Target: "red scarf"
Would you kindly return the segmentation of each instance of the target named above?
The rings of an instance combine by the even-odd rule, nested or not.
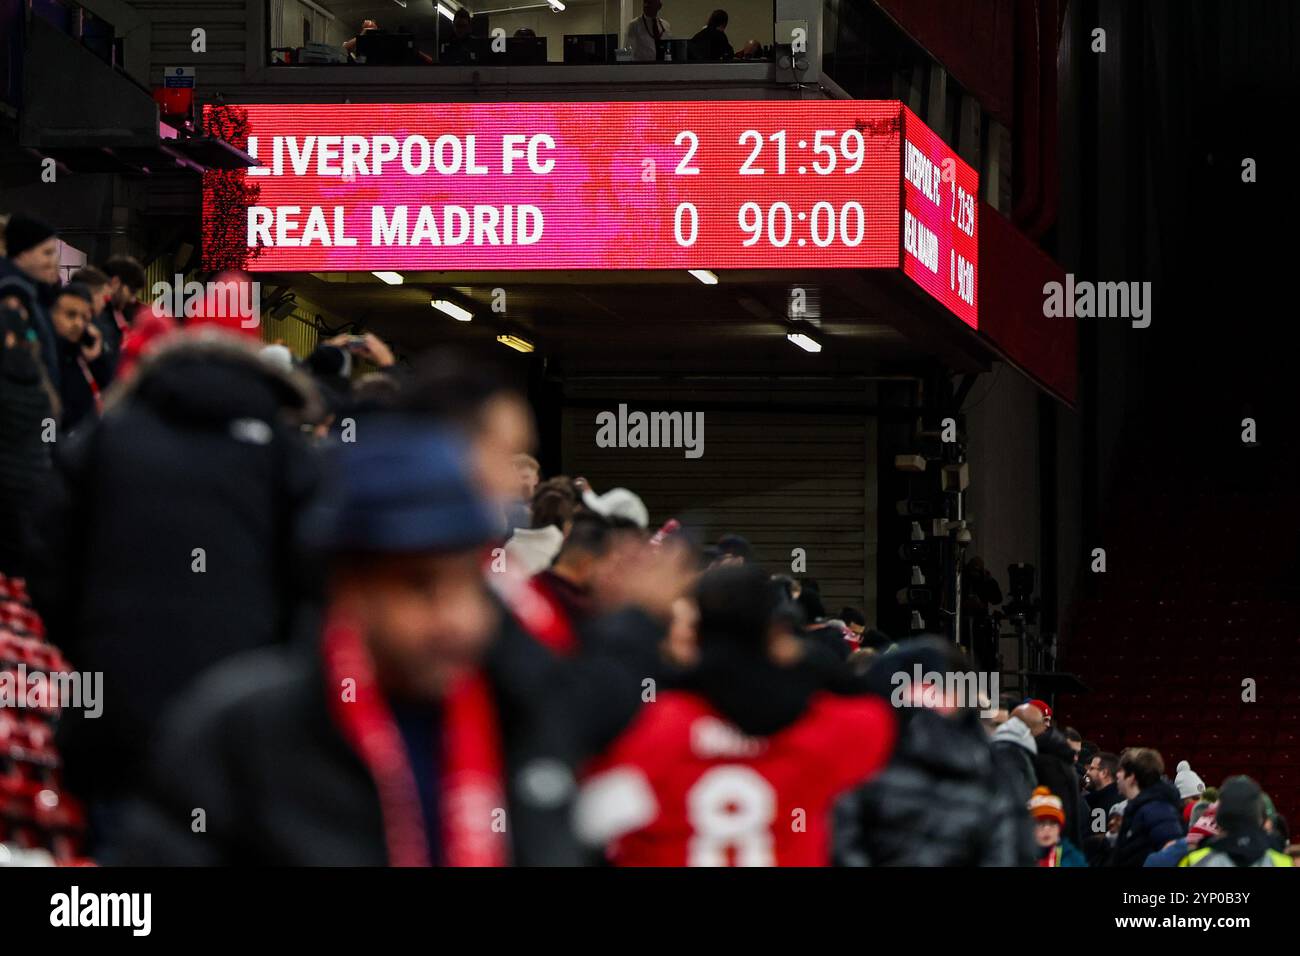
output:
[[[79,354],[77,358],[78,365],[91,393],[96,414],[101,416],[103,412],[103,402],[99,386],[84,357]]]
[[[329,706],[338,727],[370,771],[378,791],[390,866],[431,866],[419,793],[397,722],[374,681],[373,665],[356,625],[335,614],[327,622],[321,644]],[[452,688],[444,702],[443,745],[440,805],[445,866],[506,866],[509,854],[503,826],[495,827],[505,806],[501,741],[491,692],[484,675],[475,673]],[[355,681],[355,699],[343,700],[346,679]]]
[[[494,590],[505,603],[514,617],[532,637],[552,651],[563,656],[569,656],[578,650],[576,635],[565,611],[547,589],[533,578],[521,579],[503,574],[491,574],[488,579]]]

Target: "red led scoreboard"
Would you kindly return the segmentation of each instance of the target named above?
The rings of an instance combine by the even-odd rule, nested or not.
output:
[[[637,269],[898,269],[969,325],[977,328],[977,175],[939,137],[896,101],[251,105],[230,107],[247,120],[247,150],[260,164],[243,173],[247,206],[233,210],[216,198],[211,179],[204,204],[205,217],[238,217],[233,234],[246,236],[250,271]]]

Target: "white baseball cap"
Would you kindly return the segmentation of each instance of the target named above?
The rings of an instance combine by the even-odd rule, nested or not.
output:
[[[612,489],[601,495],[597,495],[589,488],[583,492],[583,503],[590,510],[606,518],[618,517],[630,520],[643,529],[648,528],[649,516],[648,510],[639,496],[627,489],[622,487]]]

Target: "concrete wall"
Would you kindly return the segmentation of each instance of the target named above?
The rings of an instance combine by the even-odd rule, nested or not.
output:
[[[1056,422],[1056,471],[1057,475],[1056,502],[1057,605],[1062,633],[1068,642],[1073,604],[1082,597],[1081,586],[1084,575],[1089,573],[1088,558],[1092,543],[1083,540],[1083,495],[1082,420],[1079,413],[1058,405],[1052,409]]]
[[[348,22],[342,17],[330,18],[297,0],[270,0],[270,27],[271,47],[303,46],[304,21],[310,22],[310,34],[313,42],[323,42],[338,46],[355,34],[357,25]],[[315,6],[330,8],[327,2]]]
[[[969,556],[980,556],[1006,593],[1008,564],[1024,561],[1034,564],[1042,575],[1043,565],[1041,547],[1038,392],[1034,385],[1012,367],[1000,365],[977,381],[965,404],[970,484],[966,498],[966,514],[974,524]]]

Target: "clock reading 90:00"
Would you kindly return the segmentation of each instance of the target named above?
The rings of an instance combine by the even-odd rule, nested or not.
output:
[[[859,245],[865,237],[866,217],[863,207],[859,202],[849,201],[837,208],[830,202],[822,201],[813,205],[810,213],[793,212],[789,203],[779,201],[771,204],[765,212],[757,202],[745,202],[738,211],[738,226],[750,237],[741,243],[746,247],[758,244],[766,231],[766,238],[772,246],[783,247],[789,244],[795,232],[795,222],[807,223],[808,236],[815,246],[822,248],[830,246],[838,236],[843,245],[851,247]],[[805,245],[805,239],[801,237],[796,239],[797,245]]]
[[[766,207],[752,201],[743,203],[737,212],[737,224],[746,237],[740,245],[751,248],[765,239],[773,247],[812,245],[823,249],[838,241],[846,247],[860,246],[866,235],[867,216],[862,204],[853,200],[837,205],[823,200],[797,212],[788,202],[776,201]],[[867,157],[866,138],[861,130],[855,128],[844,130],[816,130],[810,139],[790,140],[784,129],[765,136],[759,130],[747,129],[739,135],[737,145],[751,149],[736,172],[744,176],[761,176],[771,172],[783,176],[790,172],[802,176],[810,172],[816,176],[851,175],[862,169]],[[699,234],[699,213],[694,203],[682,201],[674,211],[674,237],[679,247],[693,246]],[[673,143],[685,150],[675,170],[676,175],[697,176],[701,171],[693,162],[700,144],[698,135],[690,130],[680,130]]]
[[[765,236],[769,245],[779,248],[787,246],[793,241],[799,246],[805,246],[810,239],[814,247],[827,248],[838,239],[845,247],[856,247],[862,243],[866,234],[866,214],[861,202],[848,201],[838,206],[826,201],[815,202],[810,212],[795,212],[789,203],[777,200],[765,209],[758,203],[749,200],[737,212],[737,225],[748,236],[740,244],[745,247],[756,246]],[[699,215],[694,203],[683,202],[676,208],[674,216],[674,237],[680,247],[692,246],[698,237]]]

